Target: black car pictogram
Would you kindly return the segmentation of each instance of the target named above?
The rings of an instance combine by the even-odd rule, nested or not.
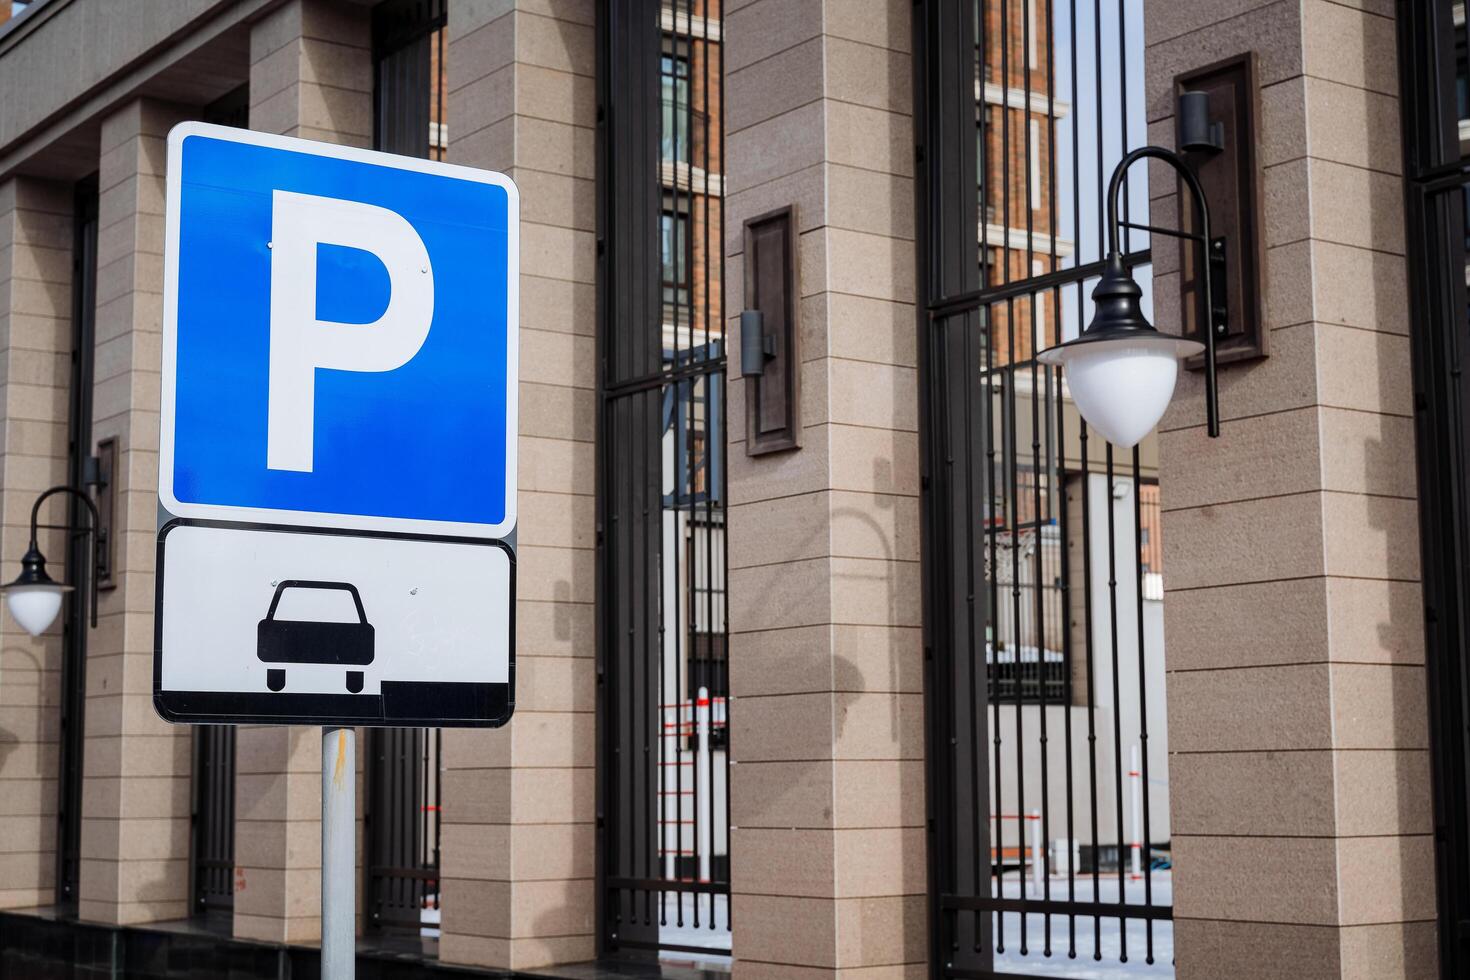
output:
[[[302,580],[286,580],[278,584],[266,616],[258,625],[257,655],[262,662],[273,664],[317,664],[361,667],[372,663],[374,658],[375,629],[367,620],[358,591],[351,583]],[[358,614],[358,622],[324,622],[304,620],[283,620],[274,618],[282,595],[290,588],[301,589],[340,590],[350,593]],[[267,687],[272,691],[281,691],[285,685],[285,668],[267,669]],[[362,670],[347,670],[346,687],[350,693],[361,693],[364,677]]]

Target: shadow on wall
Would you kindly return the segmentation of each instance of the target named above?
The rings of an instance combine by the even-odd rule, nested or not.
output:
[[[902,529],[892,459],[878,457],[874,462],[872,502],[879,511],[886,512],[887,522],[861,508],[838,506],[832,509],[830,519],[834,539],[841,537],[841,557],[858,558],[863,565],[848,564],[849,573],[833,572],[832,593],[834,600],[840,591],[848,590],[874,613],[866,621],[890,632],[886,639],[886,678],[867,678],[860,666],[834,654],[832,691],[837,695],[890,694],[888,709],[888,736],[896,746],[904,743],[903,694],[914,693],[905,687],[901,659],[908,652],[917,656],[921,648],[916,642],[911,650],[892,630],[918,626],[914,619],[919,587],[917,563],[907,575],[905,562],[897,557],[894,538]],[[834,745],[838,744],[848,705],[843,704],[837,713]],[[881,600],[882,605],[867,605],[868,599]]]
[[[1358,346],[1372,345],[1359,356],[1359,392],[1368,410],[1378,406],[1383,414],[1360,417],[1377,430],[1364,435],[1360,457],[1362,494],[1342,501],[1363,507],[1369,539],[1360,543],[1361,551],[1388,581],[1363,583],[1350,579],[1329,580],[1328,607],[1352,620],[1350,610],[1368,608],[1379,614],[1375,645],[1360,652],[1349,646],[1348,657],[1367,662],[1339,664],[1333,685],[1334,715],[1345,733],[1360,728],[1377,736],[1363,748],[1395,749],[1378,753],[1382,768],[1373,778],[1381,785],[1390,779],[1395,791],[1379,826],[1339,826],[1339,834],[1390,835],[1376,840],[1382,871],[1398,876],[1397,907],[1376,916],[1398,924],[1399,937],[1388,941],[1403,954],[1406,975],[1429,976],[1436,970],[1436,891],[1424,625],[1410,347],[1400,258],[1374,253],[1368,331],[1351,331]],[[1398,182],[1371,181],[1365,211],[1369,218],[1369,242],[1392,241],[1399,235],[1402,204]],[[1344,528],[1327,527],[1329,556],[1336,536],[1349,536],[1358,514],[1348,509]],[[1382,589],[1382,600],[1367,603],[1352,589]],[[1362,361],[1371,359],[1373,375],[1367,378]],[[1344,896],[1360,907],[1366,896]],[[1340,450],[1324,441],[1323,453]],[[1401,323],[1405,333],[1390,332]],[[1339,449],[1353,451],[1351,442]]]
[[[36,651],[28,646],[11,646],[0,650],[0,703],[6,704],[0,715],[21,723],[27,708],[31,717],[20,729],[0,726],[0,792],[21,797],[31,795],[31,785],[36,787],[34,800],[27,804],[41,821],[36,849],[30,854],[9,854],[16,867],[10,881],[0,882],[0,891],[11,890],[24,897],[12,904],[29,905],[54,888],[57,839],[56,808],[59,726],[59,668],[48,671]],[[33,746],[37,757],[28,760],[17,752],[25,745]],[[60,653],[58,644],[52,652],[59,662]]]

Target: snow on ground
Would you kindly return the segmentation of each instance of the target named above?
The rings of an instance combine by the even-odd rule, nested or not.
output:
[[[1022,956],[1022,917],[1018,912],[996,915],[998,943],[1005,950],[995,955],[995,970],[1037,977],[1089,978],[1095,980],[1174,977],[1173,954],[1173,926],[1170,920],[1154,920],[1152,931],[1154,964],[1146,963],[1148,925],[1144,920],[1128,919],[1125,933],[1118,918],[1100,918],[1096,932],[1092,916],[1078,916],[1075,920],[1075,958],[1070,958],[1072,923],[1067,917],[1052,915],[1050,925],[1051,956],[1046,956],[1046,918],[1031,912],[1024,917],[1026,954]],[[1116,874],[1099,876],[1096,893],[1091,873],[1075,877],[1075,901],[1082,902],[1098,901],[1116,905],[1120,896],[1120,880]],[[1172,871],[1156,869],[1152,874],[1152,900],[1154,905],[1172,905]],[[1136,905],[1145,904],[1145,881],[1121,881],[1124,902]],[[1074,900],[1067,876],[1052,876],[1049,883],[1052,901]],[[1022,884],[1017,876],[1008,875],[1003,884],[1004,898],[1021,898]],[[1028,878],[1025,883],[1027,899],[1044,896]],[[1126,943],[1127,962],[1121,961]],[[1093,958],[1100,951],[1101,959]]]
[[[1073,926],[1065,916],[1053,915],[1050,924],[1051,956],[1046,955],[1046,918],[1033,912],[1026,915],[1026,953],[1022,955],[1022,916],[1018,913],[998,914],[997,933],[1004,951],[995,953],[995,970],[1024,976],[1121,980],[1140,978],[1163,980],[1174,977],[1172,921],[1156,920],[1153,924],[1153,965],[1146,963],[1147,924],[1130,918],[1126,928],[1127,963],[1122,961],[1125,937],[1117,918],[1102,918],[1096,934],[1092,916],[1078,916],[1075,921],[1075,959],[1069,956]],[[662,958],[697,965],[729,964],[730,937],[727,896],[713,896],[714,929],[710,929],[711,896],[665,896],[664,915],[668,921],[660,927],[660,940],[666,944],[710,949],[709,953],[668,953]],[[1099,875],[1096,893],[1090,873],[1075,877],[1075,892],[1069,891],[1069,878],[1054,875],[1049,880],[1052,901],[1100,902],[1114,906],[1119,900],[1120,880],[1116,874]],[[1172,872],[1163,870],[1152,872],[1152,896],[1154,905],[1172,905]],[[1139,906],[1145,902],[1145,881],[1121,881],[1125,903]],[[422,935],[438,936],[439,909],[431,907],[424,909]],[[1003,897],[1015,899],[1022,896],[1022,881],[1012,873],[1003,882]],[[1028,877],[1024,882],[1026,898],[1040,899],[1044,895]],[[683,907],[683,925],[679,924],[680,903]]]
[[[679,952],[665,954],[662,958],[667,961],[678,960],[697,964],[707,962],[728,964],[731,939],[729,924],[728,897],[723,895],[713,895],[713,921],[715,928],[711,928],[711,896],[687,894],[679,896],[668,894],[663,899],[662,921],[659,931],[660,940],[663,944],[707,948],[711,950],[709,954]],[[683,906],[683,925],[679,924],[679,904]],[[699,925],[695,925],[696,913]]]

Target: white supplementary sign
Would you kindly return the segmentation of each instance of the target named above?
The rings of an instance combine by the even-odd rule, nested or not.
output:
[[[514,638],[519,197],[505,176],[423,160],[187,122],[169,136],[154,705],[168,721],[305,724],[496,725],[508,719],[514,704]]]

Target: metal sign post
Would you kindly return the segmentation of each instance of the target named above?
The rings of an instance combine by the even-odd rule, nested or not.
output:
[[[322,778],[321,967],[322,980],[353,980],[355,973],[355,834],[354,819],[355,797],[355,729],[324,726],[322,730]]]

